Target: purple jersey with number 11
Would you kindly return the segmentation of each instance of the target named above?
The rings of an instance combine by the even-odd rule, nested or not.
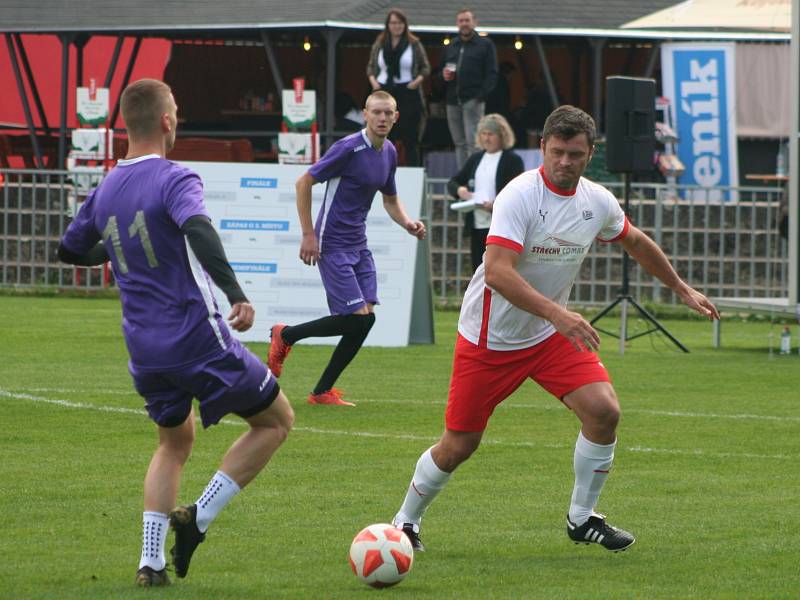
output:
[[[386,139],[380,152],[374,148],[366,135],[367,131],[363,130],[335,142],[320,160],[308,170],[317,182],[327,182],[324,200],[316,221],[315,229],[321,252],[355,251],[367,248],[366,219],[377,191],[390,196],[396,195],[395,173],[397,165],[397,152],[392,143]]]
[[[115,277],[121,293],[124,335],[133,366],[139,371],[165,371],[187,366],[220,353],[230,345],[231,335],[219,313],[212,294],[209,280],[187,242],[180,228],[189,217],[208,214],[204,205],[201,179],[193,172],[154,154],[130,160],[121,160],[85,202],[65,233],[62,243],[66,249],[78,254],[85,254],[101,239],[111,260]]]

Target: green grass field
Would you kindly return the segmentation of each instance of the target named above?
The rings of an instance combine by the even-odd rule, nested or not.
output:
[[[265,471],[218,517],[195,556],[189,576],[167,589],[144,591],[132,586],[140,551],[141,483],[157,437],[129,380],[117,300],[0,297],[0,453],[0,510],[3,525],[0,546],[0,598],[141,598],[141,593],[168,598],[365,598],[376,595],[404,598],[797,598],[800,594],[800,557],[793,531],[800,515],[800,356],[781,357],[768,354],[770,332],[776,346],[780,327],[764,322],[724,322],[722,349],[712,349],[710,323],[672,319],[665,324],[692,352],[683,355],[658,335],[634,340],[623,357],[617,353],[617,340],[605,337],[602,358],[612,374],[623,408],[616,464],[597,509],[638,537],[635,547],[622,554],[569,543],[563,526],[572,486],[572,450],[579,425],[569,410],[530,383],[499,407],[477,454],[461,467],[425,517],[423,537],[430,551],[417,556],[413,571],[400,586],[379,593],[363,585],[351,574],[346,557],[351,538],[366,524],[390,520],[403,497],[417,457],[441,434],[457,312],[436,312],[436,345],[394,349],[365,348],[339,382],[358,408],[310,407],[304,400],[329,356],[330,347],[296,346],[280,381],[296,410],[296,428]],[[215,469],[224,450],[244,428],[233,420],[200,432],[182,483],[181,502],[193,502]],[[251,348],[263,357],[267,345],[255,344]]]

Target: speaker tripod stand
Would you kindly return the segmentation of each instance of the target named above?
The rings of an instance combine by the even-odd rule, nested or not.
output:
[[[616,299],[598,313],[590,322],[593,325],[620,304],[621,315],[619,334],[596,327],[597,330],[610,336],[619,339],[619,354],[624,354],[626,342],[660,330],[665,335],[679,348],[684,352],[689,353],[688,349],[661,324],[658,319],[637,302],[630,293],[629,286],[629,256],[623,249],[622,264],[622,286]],[[628,304],[633,306],[644,320],[653,326],[645,331],[629,336],[627,332]],[[629,214],[629,201],[631,188],[630,173],[623,173],[624,185],[624,207],[625,215]]]

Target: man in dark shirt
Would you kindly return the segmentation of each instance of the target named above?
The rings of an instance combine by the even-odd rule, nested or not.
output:
[[[456,150],[457,165],[459,170],[475,150],[475,139],[477,123],[484,116],[486,99],[495,86],[498,74],[496,50],[492,41],[477,34],[475,27],[477,22],[471,10],[463,10],[458,13],[456,22],[459,34],[445,49],[442,56],[442,76],[445,81],[448,125]]]

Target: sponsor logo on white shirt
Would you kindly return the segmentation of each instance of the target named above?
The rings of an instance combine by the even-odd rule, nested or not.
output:
[[[530,252],[537,257],[538,262],[562,262],[560,261],[573,262],[576,260],[581,260],[587,250],[586,246],[580,243],[573,242],[563,238],[550,235],[532,246]]]

